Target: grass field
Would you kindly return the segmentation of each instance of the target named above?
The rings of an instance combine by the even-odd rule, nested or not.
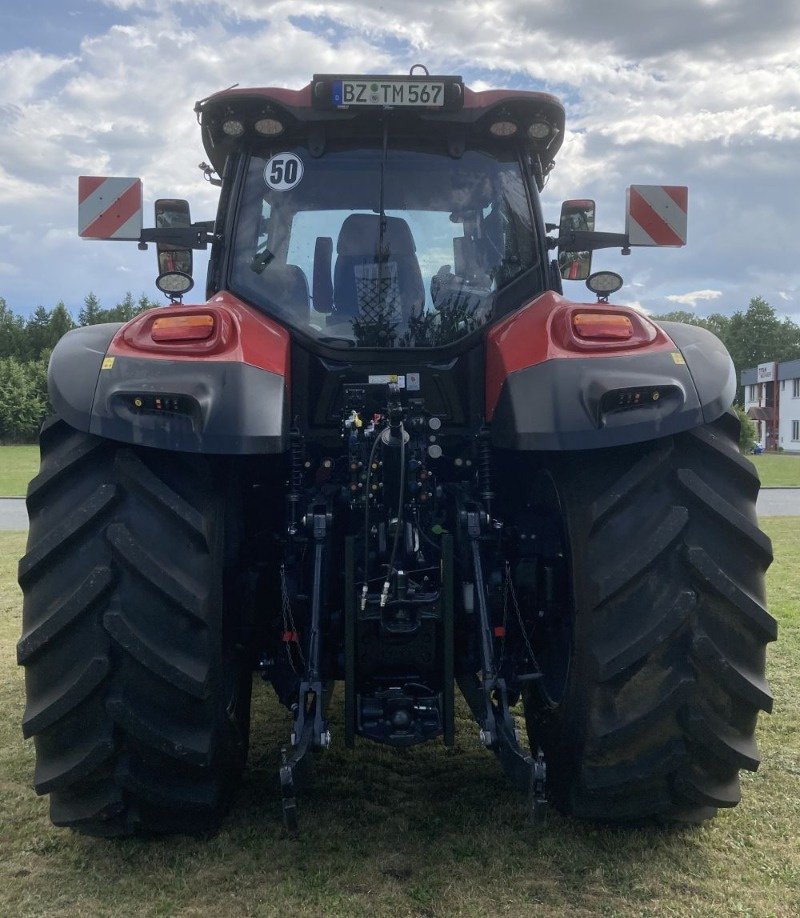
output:
[[[39,460],[38,445],[15,445],[13,446],[0,446],[0,497],[25,497],[28,481],[37,473]],[[800,487],[800,456],[776,455],[749,456],[757,468],[764,487]]]
[[[1,445],[0,450],[0,497],[25,497],[28,482],[38,472],[39,458],[39,450],[38,445]]]
[[[758,456],[748,456],[754,463],[761,479],[762,487],[800,487],[800,455],[774,454],[763,454]]]
[[[22,533],[0,533],[0,915],[172,916],[313,915],[428,916],[461,915],[619,916],[800,915],[800,621],[800,518],[766,520],[777,554],[769,578],[771,609],[780,622],[780,641],[770,647],[768,670],[776,700],[774,715],[762,718],[758,734],[764,761],[756,775],[743,774],[743,803],[699,829],[606,830],[553,815],[543,829],[527,823],[520,799],[508,786],[491,757],[477,746],[476,727],[462,715],[454,750],[434,744],[404,753],[366,744],[347,754],[334,715],[334,747],[318,760],[313,783],[303,794],[300,837],[286,838],[281,827],[277,783],[278,751],[288,732],[288,719],[263,686],[258,685],[250,763],[234,809],[216,838],[107,842],[79,837],[49,825],[46,802],[32,792],[33,749],[20,737],[24,679],[13,658],[20,627],[20,597],[15,582],[16,559],[25,545]]]

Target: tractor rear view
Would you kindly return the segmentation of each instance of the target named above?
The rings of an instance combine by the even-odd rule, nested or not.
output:
[[[327,707],[335,682],[344,682],[344,745],[366,739],[397,747],[454,739],[457,687],[475,718],[477,736],[540,816],[550,800],[563,813],[604,821],[700,821],[739,801],[739,770],[757,768],[756,718],[773,703],[764,675],[765,647],[777,630],[765,607],[764,574],[773,554],[754,513],[759,478],[738,449],[734,368],[722,344],[704,329],[652,321],[634,309],[608,303],[622,280],[608,271],[589,275],[593,250],[685,242],[687,195],[683,187],[631,186],[625,234],[595,232],[593,201],[565,201],[558,225],[545,224],[538,199],[564,135],[564,109],[552,95],[517,91],[473,92],[456,76],[317,76],[303,89],[231,89],[197,103],[210,181],[221,187],[216,221],[192,223],[185,201],[157,201],[155,228],[141,229],[141,186],[136,179],[81,178],[80,223],[84,238],[130,239],[158,245],[159,287],[171,301],[122,325],[100,325],[69,332],[53,352],[48,385],[56,414],[41,431],[41,470],[28,489],[30,539],[18,573],[24,596],[24,631],[17,653],[26,670],[25,735],[36,740],[36,792],[50,794],[52,821],[92,835],[210,831],[224,816],[246,761],[253,673],[270,683],[287,709],[286,750],[276,769],[287,827],[296,826],[300,767],[332,743]],[[182,302],[192,285],[192,251],[211,246],[205,301]],[[563,297],[562,280],[585,280],[596,298],[585,304]]]

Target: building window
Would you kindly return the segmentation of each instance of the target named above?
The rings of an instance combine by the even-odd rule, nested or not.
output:
[[[796,378],[792,380],[792,396],[796,398],[800,396],[800,378]]]
[[[792,440],[796,441],[800,440],[800,420],[792,420]]]

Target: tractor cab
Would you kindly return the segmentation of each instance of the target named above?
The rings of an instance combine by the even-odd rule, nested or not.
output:
[[[210,293],[223,288],[303,335],[334,346],[396,348],[439,347],[459,340],[549,288],[548,255],[536,193],[563,138],[564,110],[558,101],[546,94],[527,92],[472,92],[458,78],[425,76],[363,78],[319,75],[303,90],[266,89],[222,92],[197,105],[210,161],[232,191],[225,256],[212,265]]]

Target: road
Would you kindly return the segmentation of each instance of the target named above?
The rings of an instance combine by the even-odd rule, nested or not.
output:
[[[759,516],[763,517],[776,516],[800,516],[800,488],[770,488],[760,491],[757,507]],[[11,498],[0,498],[0,531],[19,531],[27,529],[27,517],[24,500]]]

